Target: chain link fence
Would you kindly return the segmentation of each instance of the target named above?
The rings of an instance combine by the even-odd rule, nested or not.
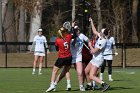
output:
[[[0,49],[1,47],[0,56],[0,67],[6,67],[4,68],[13,67],[32,67],[34,59],[34,57],[33,53],[30,53],[28,47],[28,46],[32,44],[31,42],[0,42]],[[116,67],[124,67],[122,68],[129,67],[140,67],[140,44],[119,44],[121,43],[115,45],[117,45],[118,56],[113,56],[113,66]],[[54,47],[54,42],[49,42],[48,44],[50,49],[50,53],[48,55],[46,51],[46,55],[44,59],[43,67],[52,67],[54,64],[56,60],[58,55],[57,51],[56,51],[53,49],[52,51],[51,48]],[[13,50],[10,50],[11,49]]]

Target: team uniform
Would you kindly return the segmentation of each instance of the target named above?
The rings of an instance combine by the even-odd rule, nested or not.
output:
[[[108,54],[112,54],[112,45],[115,45],[115,42],[114,37],[109,37],[111,38],[107,38],[107,44],[104,52],[105,53],[103,54],[108,56],[104,56],[104,59],[108,60],[112,60],[113,58],[113,56],[111,55],[106,55]]]
[[[71,41],[71,45],[70,49],[71,47],[72,58],[72,62],[74,65],[78,75],[79,85],[80,91],[85,91],[85,88],[83,82],[83,76],[82,69],[83,71],[82,58],[82,51],[84,43],[84,41],[87,42],[89,42],[89,40],[84,34],[77,32],[76,33],[77,36],[73,39]]]
[[[75,37],[76,41],[74,46],[72,43],[74,40],[71,41],[71,47],[72,59],[72,63],[81,62],[82,62],[82,53],[83,45],[84,41],[88,42],[88,38],[83,34],[81,32],[76,38]]]
[[[91,64],[92,64],[99,68],[102,64],[104,59],[103,55],[104,49],[105,51],[106,41],[107,43],[106,39],[102,39],[100,35],[101,34],[98,34],[98,38],[95,43],[95,46],[93,47],[101,49],[97,52],[93,54],[93,57],[91,61],[90,60]]]
[[[56,38],[55,45],[56,46],[58,47],[58,59],[56,61],[55,66],[59,67],[60,68],[65,65],[67,65],[67,66],[71,65],[72,59],[72,57],[70,49],[70,42],[72,38],[72,36],[73,35],[70,34],[66,35],[65,39],[59,38],[60,37]]]
[[[47,43],[46,37],[42,35],[41,36],[37,35],[34,37],[33,43],[34,41],[35,43],[34,55],[43,56],[45,56],[45,47],[45,43]],[[49,47],[47,46],[46,46],[47,49]]]
[[[89,50],[90,48],[88,46],[87,42],[84,42],[86,44],[83,46],[83,49],[82,49],[82,62],[85,63],[87,65],[90,61],[92,59],[92,55],[91,53],[90,50]],[[95,45],[95,40],[92,40],[91,43],[94,48],[94,45]],[[87,45],[85,46],[85,45]],[[87,47],[86,47],[87,46]],[[88,47],[88,48],[87,48]]]
[[[84,46],[83,45],[82,54],[82,62],[86,64],[87,65],[90,61],[92,58],[92,53],[91,55],[89,48],[88,50],[89,46],[87,49],[86,45],[87,46],[89,45],[85,42],[86,46]]]
[[[114,37],[109,37],[111,38],[107,38],[107,43],[104,53],[105,57],[104,55],[104,61],[101,67],[100,79],[103,79],[103,75],[106,65],[106,61],[108,64],[108,69],[109,81],[113,81],[112,76],[112,62],[113,58],[112,51],[112,46],[116,44],[115,43]]]
[[[34,51],[34,56],[33,69],[32,74],[34,75],[36,71],[35,72],[37,63],[39,60],[39,67],[38,74],[41,75],[42,74],[41,71],[42,71],[43,59],[45,55],[45,48],[48,49],[48,46],[46,38],[43,34],[42,36],[42,29],[40,29],[42,28],[38,29],[38,35],[35,36],[33,40],[32,46],[30,50],[30,51]]]

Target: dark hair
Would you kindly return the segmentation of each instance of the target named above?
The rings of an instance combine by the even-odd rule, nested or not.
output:
[[[77,25],[74,26],[74,30],[76,33],[79,29],[79,26]]]
[[[103,27],[102,31],[103,30],[102,32],[106,37],[108,34],[109,29],[105,28],[105,30]]]
[[[110,30],[106,29],[104,31],[104,35],[107,36],[108,35],[108,31]]]

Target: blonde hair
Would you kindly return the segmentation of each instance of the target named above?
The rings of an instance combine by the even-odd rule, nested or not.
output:
[[[68,30],[66,28],[62,27],[58,30],[58,37],[63,38],[64,38],[64,35],[68,33]]]

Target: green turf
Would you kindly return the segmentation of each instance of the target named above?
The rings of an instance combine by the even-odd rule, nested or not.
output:
[[[45,90],[49,87],[50,81],[50,77],[52,69],[53,68],[43,68],[43,75],[33,75],[31,74],[32,70],[31,68],[0,68],[0,93],[45,93]],[[115,81],[111,82],[108,81],[107,74],[107,70],[104,75],[105,75],[105,81],[111,85],[110,90],[106,91],[108,93],[139,93],[140,87],[140,79],[139,81],[140,73],[140,69],[136,69],[137,68],[133,69],[113,69],[113,79],[114,77]],[[74,69],[71,69],[71,75],[72,91],[69,92],[72,93],[80,93],[78,83],[77,77],[76,73]],[[55,93],[67,93],[67,91],[65,91],[66,85],[66,79],[64,78],[60,83],[59,81],[56,92],[52,92]],[[94,91],[87,91],[84,93],[100,93],[100,90],[96,90]]]

